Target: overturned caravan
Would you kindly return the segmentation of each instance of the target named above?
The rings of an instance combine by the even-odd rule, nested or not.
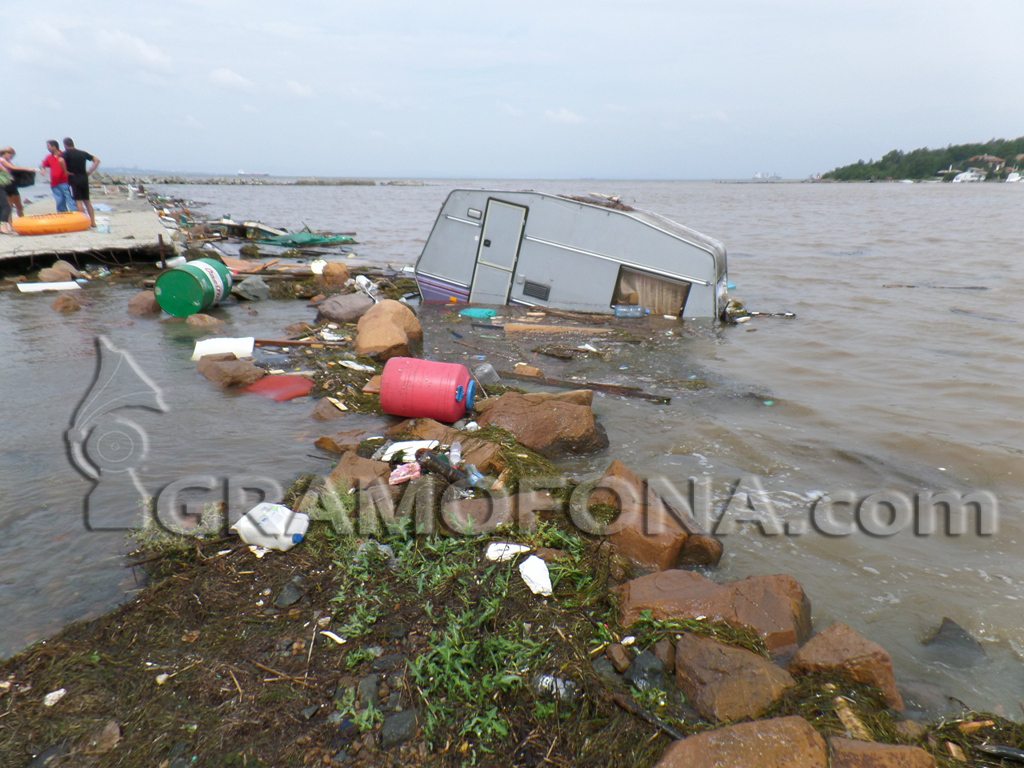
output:
[[[414,269],[422,300],[500,305],[511,304],[611,314],[615,305],[633,304],[649,309],[651,313],[691,318],[720,318],[727,304],[726,250],[720,242],[654,213],[625,206],[613,199],[565,197],[536,192],[457,189],[449,193]]]

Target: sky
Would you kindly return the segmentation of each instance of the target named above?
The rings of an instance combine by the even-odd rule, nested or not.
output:
[[[291,176],[484,179],[748,179],[761,172],[797,180],[888,152],[1024,136],[1024,104],[1018,84],[1024,65],[1024,2],[1017,0],[518,0],[511,2],[296,0],[100,0],[90,3],[49,0],[44,3],[5,3],[0,62],[4,72],[0,145],[14,145],[17,163],[36,167],[45,153],[45,140],[70,136],[107,168],[234,174],[241,170]]]

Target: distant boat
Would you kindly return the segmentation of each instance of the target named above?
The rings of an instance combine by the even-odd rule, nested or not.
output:
[[[237,175],[244,177],[266,177],[271,174],[264,172],[248,172],[241,170],[239,170]]]
[[[774,172],[758,172],[753,176],[753,180],[758,181],[776,181],[781,180],[781,176]]]
[[[1022,182],[1022,175],[1018,172],[1014,171],[1009,173],[1005,181],[1009,183]]]
[[[976,168],[969,168],[969,169],[956,175],[952,180],[953,183],[979,182],[984,181],[986,177],[986,173]]]

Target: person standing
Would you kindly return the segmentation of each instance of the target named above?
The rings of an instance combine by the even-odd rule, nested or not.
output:
[[[3,188],[3,192],[7,197],[9,205],[16,211],[19,217],[24,215],[23,210],[23,203],[20,194],[15,175],[16,172],[21,172],[34,173],[34,169],[13,165],[13,159],[16,153],[13,147],[7,146],[0,150],[0,167],[7,171],[12,177],[11,183],[7,185]]]
[[[60,161],[67,174],[69,185],[78,211],[89,215],[91,226],[95,228],[95,216],[89,193],[89,177],[99,166],[101,160],[91,154],[75,147],[74,141],[70,138],[63,139],[65,150]],[[91,161],[91,165],[87,170],[86,163]]]
[[[41,161],[40,170],[44,173],[49,172],[49,181],[56,204],[56,211],[60,213],[71,212],[76,207],[71,195],[66,169],[61,164],[60,144],[55,140],[47,140],[48,155]]]

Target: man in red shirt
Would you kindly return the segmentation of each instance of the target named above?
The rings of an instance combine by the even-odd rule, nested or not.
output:
[[[58,142],[50,139],[47,143],[48,155],[43,159],[40,168],[43,173],[49,171],[51,190],[56,202],[56,209],[58,213],[71,212],[77,209],[72,197],[66,171],[61,163],[61,154]]]

